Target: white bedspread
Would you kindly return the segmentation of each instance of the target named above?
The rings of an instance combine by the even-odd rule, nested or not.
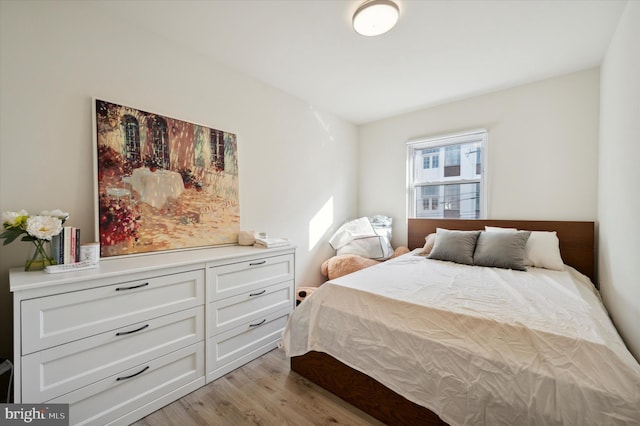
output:
[[[532,268],[525,272],[462,265],[426,259],[411,253],[324,284],[295,310],[283,334],[283,344],[288,356],[301,355],[312,350],[323,352],[368,375],[410,400],[428,408],[452,425],[640,425],[640,366],[625,347],[589,279],[568,266],[563,272]]]

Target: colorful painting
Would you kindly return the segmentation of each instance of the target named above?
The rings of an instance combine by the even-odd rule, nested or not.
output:
[[[239,209],[237,142],[235,134],[96,99],[94,104],[98,218],[96,232],[99,237],[101,257],[105,257],[237,243],[240,222]]]

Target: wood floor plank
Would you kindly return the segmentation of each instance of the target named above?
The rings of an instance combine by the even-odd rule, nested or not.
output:
[[[290,370],[289,360],[281,349],[275,349],[270,352],[149,415],[134,424],[135,426],[248,425],[294,425],[298,426],[331,425],[376,426],[382,423]]]

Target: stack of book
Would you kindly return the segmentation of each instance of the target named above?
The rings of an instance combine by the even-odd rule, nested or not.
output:
[[[256,238],[255,247],[268,248],[278,247],[282,246],[286,246],[290,244],[289,240],[283,238],[267,237],[262,238]]]
[[[69,264],[78,262],[80,259],[80,229],[73,227],[64,227],[60,233],[52,238],[51,245],[51,256],[57,264]]]

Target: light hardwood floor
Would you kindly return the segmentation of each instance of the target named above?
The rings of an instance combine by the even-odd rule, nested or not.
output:
[[[135,426],[244,425],[382,425],[380,422],[290,370],[289,360],[281,349],[275,349],[263,356],[241,367],[142,419],[134,424]]]

